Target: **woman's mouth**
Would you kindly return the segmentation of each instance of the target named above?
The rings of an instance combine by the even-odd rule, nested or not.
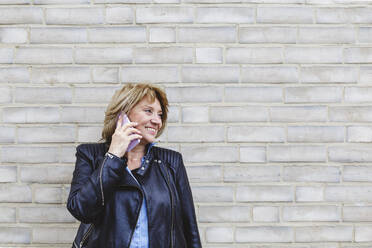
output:
[[[150,133],[154,135],[155,133],[156,135],[156,129],[149,127],[145,127],[146,130]]]

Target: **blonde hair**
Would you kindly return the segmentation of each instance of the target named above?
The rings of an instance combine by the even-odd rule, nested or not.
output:
[[[152,103],[156,99],[160,102],[162,113],[161,120],[162,118],[162,126],[158,132],[156,137],[160,136],[164,129],[166,124],[168,109],[168,101],[165,92],[160,88],[154,85],[145,83],[135,84],[130,83],[125,85],[119,90],[115,92],[105,112],[104,126],[102,132],[102,137],[100,141],[104,140],[105,142],[110,144],[112,136],[115,131],[116,127],[117,117],[121,111],[128,115],[135,105],[141,101],[144,97],[148,97]]]

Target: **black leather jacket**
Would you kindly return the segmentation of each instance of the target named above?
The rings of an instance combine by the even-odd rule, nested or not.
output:
[[[82,144],[77,147],[76,158],[76,163],[67,204],[67,208],[74,217],[84,223],[80,227],[76,238],[73,247],[106,248],[125,248],[129,247],[139,214],[142,201],[146,199],[147,209],[149,238],[150,248],[166,248],[201,247],[192,195],[181,154],[171,150],[153,146],[146,156],[143,165],[137,173],[142,176],[141,180],[142,190],[138,185],[135,180],[126,170],[126,159],[106,154],[109,145],[105,143],[95,143],[93,144]]]

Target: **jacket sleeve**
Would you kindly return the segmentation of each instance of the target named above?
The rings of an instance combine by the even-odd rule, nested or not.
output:
[[[75,218],[84,223],[92,223],[100,214],[104,208],[105,202],[111,196],[115,186],[116,186],[122,177],[125,171],[126,161],[115,156],[106,154],[103,159],[102,163],[94,170],[93,155],[89,154],[88,145],[79,145],[76,149],[76,161],[71,184],[71,187],[67,203],[67,208],[69,211]]]
[[[198,228],[194,205],[193,198],[186,171],[181,154],[179,154],[178,169],[176,175],[176,183],[181,203],[185,235],[187,243],[187,247],[192,248],[197,248],[202,247],[201,244]]]

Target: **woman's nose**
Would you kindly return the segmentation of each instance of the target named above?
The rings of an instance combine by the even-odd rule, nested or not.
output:
[[[156,115],[151,119],[153,123],[160,124],[162,121],[160,116]]]

